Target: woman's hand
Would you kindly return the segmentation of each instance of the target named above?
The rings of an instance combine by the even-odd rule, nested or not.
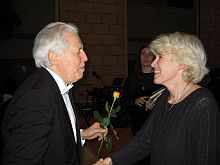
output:
[[[143,96],[144,97],[137,98],[135,101],[135,105],[138,106],[142,106],[146,103],[146,99],[150,98],[149,97]]]
[[[155,106],[154,101],[153,103],[150,99],[146,101],[145,106],[146,110],[149,109],[151,110],[152,108],[153,110],[154,104]]]
[[[92,165],[112,165],[112,159],[109,157],[105,158],[104,160],[102,159],[101,159],[94,164]]]

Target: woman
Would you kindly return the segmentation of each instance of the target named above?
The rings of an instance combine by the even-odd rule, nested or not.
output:
[[[154,69],[154,82],[157,84],[162,84],[167,88],[156,102],[156,103],[150,116],[136,136],[120,150],[110,156],[103,161],[97,162],[100,164],[109,164],[113,163],[115,165],[131,164],[141,159],[151,153],[151,165],[215,165],[220,164],[219,159],[220,151],[219,141],[220,137],[219,136],[220,129],[219,124],[219,110],[216,102],[213,96],[209,90],[196,84],[208,73],[208,69],[206,67],[206,53],[200,40],[196,36],[178,32],[158,36],[149,46],[156,56],[156,58],[151,65]]]
[[[144,45],[140,50],[139,55],[134,71],[127,77],[123,90],[123,95],[122,99],[123,107],[122,109],[124,109],[128,111],[131,122],[131,130],[133,135],[135,135],[139,130],[149,115],[151,111],[150,110],[146,111],[146,102],[149,109],[152,109],[152,105],[147,102],[149,96],[151,96],[153,92],[159,89],[161,87],[158,85],[154,84],[153,80],[154,78],[153,67],[152,69],[151,64],[155,58],[155,57],[150,50],[150,48],[146,45]]]

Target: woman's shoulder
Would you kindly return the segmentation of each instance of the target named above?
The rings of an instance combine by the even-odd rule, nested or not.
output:
[[[211,107],[215,109],[217,108],[218,109],[217,103],[211,91],[208,89],[204,87],[201,87],[199,88],[194,91],[185,99],[186,101],[186,102],[190,103],[195,106],[205,106],[211,108]]]
[[[198,88],[191,93],[190,92],[189,97],[204,97],[202,98],[206,97],[213,98],[213,96],[212,92],[208,89],[204,87],[200,87]]]
[[[190,111],[187,111],[192,118],[196,121],[195,119],[201,116],[205,116],[209,117],[206,115],[212,116],[213,121],[214,120],[216,119],[215,116],[219,116],[220,115],[219,110],[219,108],[215,99],[213,95],[210,91],[210,90],[204,87],[201,87],[191,93],[183,103],[183,105],[185,105],[187,104]]]

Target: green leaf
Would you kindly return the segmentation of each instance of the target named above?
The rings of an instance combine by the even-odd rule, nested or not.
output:
[[[95,111],[94,114],[95,118],[99,121],[102,127],[105,128],[111,127],[111,130],[115,136],[118,141],[119,139],[119,138],[117,134],[117,133],[116,129],[115,131],[112,124],[111,123],[111,117],[116,117],[118,112],[122,109],[121,108],[120,106],[115,107],[117,106],[114,105],[117,98],[114,98],[112,104],[109,106],[108,102],[106,100],[105,105],[105,109],[107,112],[107,117],[102,118],[100,114],[98,113],[100,112]],[[106,145],[106,149],[109,151],[113,150],[112,149],[112,138],[108,133],[106,137],[102,139],[101,144],[98,151],[98,154],[97,158],[99,158],[99,156],[102,146],[103,141],[105,141]]]
[[[109,152],[112,150],[112,137],[109,135],[107,135],[105,139],[106,145],[106,147]]]
[[[109,105],[108,107],[108,102],[105,103],[105,108],[108,113],[110,110]]]
[[[99,112],[98,111],[94,111],[94,116],[96,120],[100,123],[102,123],[103,120]]]
[[[122,107],[118,106],[113,110],[112,111],[110,115],[113,117],[116,117],[116,112],[117,114],[120,110],[121,108]]]
[[[115,110],[115,113],[118,113],[121,109],[120,105],[119,107],[118,105]]]
[[[101,123],[102,127],[107,128],[110,124],[110,119],[108,118],[103,118],[102,122]]]

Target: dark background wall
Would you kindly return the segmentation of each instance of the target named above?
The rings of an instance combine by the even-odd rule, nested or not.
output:
[[[147,1],[139,0],[135,1],[133,0],[129,0],[127,5],[128,13],[127,12],[128,18],[128,65],[129,73],[131,69],[132,71],[132,66],[138,55],[139,48],[146,44],[150,43],[153,38],[159,34],[164,33],[178,31],[189,33],[198,34],[197,29],[198,25],[197,10],[197,4],[194,4],[194,1],[184,0],[186,2],[182,4],[180,0],[178,3],[171,3],[171,1],[167,1],[163,0],[154,1],[146,0]]]
[[[100,81],[95,78],[92,74],[94,70],[101,76],[105,85],[110,85],[114,77],[126,77],[138,55],[138,51],[140,46],[148,43],[158,34],[177,30],[196,34],[201,38],[207,52],[209,68],[220,67],[220,38],[220,1],[212,0],[207,1],[205,0],[47,0],[43,1],[39,0],[2,0],[0,16],[1,20],[0,47],[0,69],[5,70],[14,78],[17,83],[22,82],[26,76],[30,74],[35,68],[32,58],[32,53],[33,41],[36,34],[44,25],[52,21],[74,22],[80,27],[81,34],[89,60],[87,64],[86,72],[84,78],[78,83],[83,85],[79,91],[83,93],[85,89],[100,85]],[[6,29],[12,29],[8,27],[13,25],[13,21],[18,26],[13,26],[11,35],[6,39],[2,34],[2,27]],[[15,21],[13,14],[9,14],[12,10],[16,11],[20,22]],[[5,5],[9,2],[9,6]]]
[[[0,73],[1,79],[6,79],[8,76],[13,85],[16,86],[20,84],[26,77],[36,69],[34,62],[32,58],[32,53],[33,41],[36,35],[43,26],[52,21],[56,20],[56,14],[55,10],[56,8],[56,4],[54,0],[48,0],[44,1],[38,0],[1,0],[0,15],[1,20],[0,31]],[[8,80],[4,80],[5,82]]]
[[[5,3],[1,4],[1,13],[0,18],[5,21],[1,21],[1,31],[3,30],[2,27],[5,29],[11,29],[11,33],[8,39],[2,40],[1,38],[0,47],[0,59],[32,59],[32,53],[33,41],[36,35],[40,30],[44,26],[48,23],[52,21],[56,20],[55,15],[55,10],[56,8],[54,0],[47,0],[43,1],[39,0],[1,0]],[[16,21],[17,19],[19,23],[13,25]],[[10,28],[13,27],[13,29]]]

